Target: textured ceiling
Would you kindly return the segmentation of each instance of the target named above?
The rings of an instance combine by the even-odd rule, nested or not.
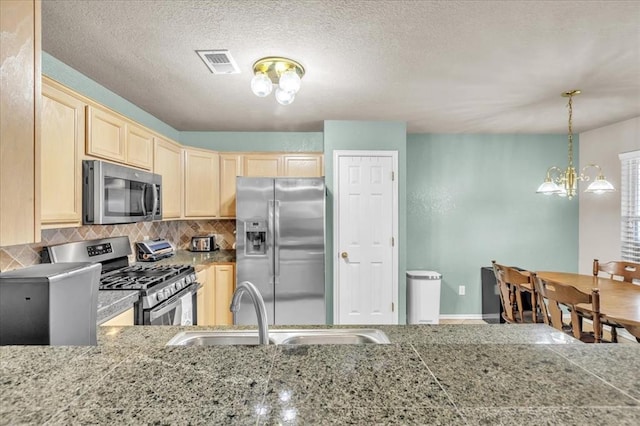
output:
[[[42,5],[43,50],[180,131],[322,131],[323,120],[386,120],[407,122],[408,133],[564,133],[567,127],[566,101],[559,93],[576,88],[584,92],[574,100],[574,131],[581,132],[640,115],[640,1],[379,1],[371,0],[277,1],[241,0],[202,1],[147,1],[43,0]],[[263,56],[286,56],[300,62],[307,70],[294,104],[281,107],[272,96],[258,99],[250,90],[252,63]],[[242,72],[234,75],[212,75],[194,50],[229,49]]]

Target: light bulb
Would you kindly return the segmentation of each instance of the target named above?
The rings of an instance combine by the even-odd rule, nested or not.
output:
[[[279,87],[284,91],[291,92],[295,94],[299,91],[301,84],[301,80],[295,69],[289,69],[280,75],[279,80]]]
[[[265,97],[269,95],[273,89],[273,85],[269,77],[265,73],[261,72],[257,72],[254,76],[251,81],[251,89],[255,95],[261,97]]]
[[[282,90],[281,88],[277,88],[275,93],[276,101],[282,105],[288,105],[292,103],[294,101],[295,97],[295,93]]]

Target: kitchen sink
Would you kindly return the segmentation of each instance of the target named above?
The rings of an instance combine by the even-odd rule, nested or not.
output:
[[[391,342],[385,333],[376,329],[274,329],[269,331],[269,344],[284,345],[350,344],[387,344]],[[259,345],[258,330],[204,330],[202,331],[183,331],[174,336],[166,345],[170,346],[202,346],[225,345]]]

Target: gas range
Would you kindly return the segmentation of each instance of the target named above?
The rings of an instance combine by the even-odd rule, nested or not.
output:
[[[128,256],[132,252],[128,236],[70,243],[45,247],[42,254],[42,261],[54,263],[65,262],[98,262],[102,264],[102,273],[99,290],[119,291],[126,290],[139,292],[140,296],[134,307],[135,325],[192,325],[196,323],[196,293],[201,284],[196,282],[195,268],[189,265],[173,265],[146,263],[129,265]]]
[[[194,267],[187,265],[169,265],[137,264],[102,274],[100,281],[100,290],[140,290],[144,308],[151,308],[172,296],[196,281]]]

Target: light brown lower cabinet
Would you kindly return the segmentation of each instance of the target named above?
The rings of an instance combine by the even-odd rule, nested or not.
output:
[[[134,326],[134,308],[130,308],[130,309],[120,314],[101,324],[101,326]]]
[[[232,296],[235,289],[235,269],[233,264],[215,264],[198,273],[197,277],[199,283],[203,285],[197,294],[197,317],[198,325],[233,325],[233,317],[229,309]]]
[[[206,325],[207,320],[206,315],[206,289],[207,269],[202,269],[196,273],[196,281],[202,286],[198,289],[197,294],[196,310],[197,316],[196,320],[198,325]]]
[[[233,294],[235,290],[235,284],[234,265],[230,264],[226,264],[222,265],[214,265],[215,283],[215,315],[214,317],[215,325],[233,325],[233,316],[230,310],[230,305]]]

